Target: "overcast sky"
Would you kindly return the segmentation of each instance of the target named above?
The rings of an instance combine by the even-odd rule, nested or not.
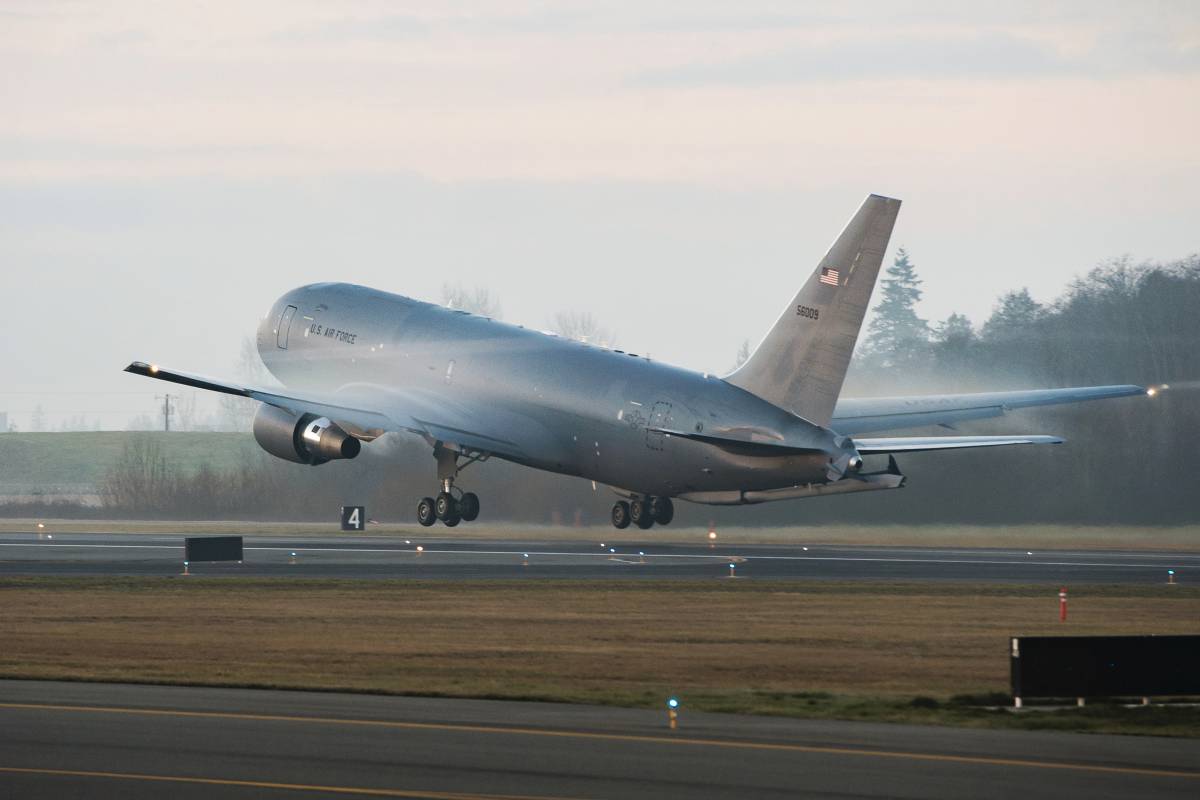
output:
[[[435,301],[444,282],[487,287],[499,296],[506,320],[545,328],[558,310],[590,311],[630,349],[697,369],[724,370],[743,339],[758,340],[867,192],[905,200],[893,242],[908,249],[926,284],[922,313],[933,321],[959,310],[981,324],[1001,292],[1027,285],[1043,301],[1058,295],[1072,277],[1109,258],[1175,259],[1200,249],[1200,5],[1194,2],[871,3],[727,2],[262,3],[10,2],[0,4],[0,285],[6,303],[0,406],[25,430],[33,405],[43,403],[51,425],[82,412],[114,428],[151,407],[157,387],[119,370],[135,357],[214,375],[231,375],[241,343],[276,296],[314,280],[346,280]]]

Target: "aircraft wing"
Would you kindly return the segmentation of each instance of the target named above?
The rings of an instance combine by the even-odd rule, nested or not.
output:
[[[1038,435],[1018,435],[1014,436],[951,436],[917,437],[854,438],[854,444],[859,453],[865,455],[985,447],[1021,444],[1061,444],[1064,440],[1056,436]]]
[[[300,415],[310,413],[327,417],[361,438],[371,439],[389,431],[408,431],[434,440],[457,444],[464,448],[520,459],[523,450],[511,439],[491,435],[487,431],[514,431],[537,437],[541,430],[522,430],[530,426],[530,420],[492,408],[476,408],[447,402],[444,398],[426,398],[420,392],[392,390],[370,385],[349,385],[334,395],[311,392],[278,392],[168,369],[142,362],[132,362],[124,371],[201,389],[250,398]]]
[[[933,425],[951,426],[960,422],[1001,416],[1015,409],[1148,394],[1145,387],[1134,385],[1105,386],[945,395],[846,399],[840,400],[834,412],[830,427],[839,433],[853,436],[859,434]]]

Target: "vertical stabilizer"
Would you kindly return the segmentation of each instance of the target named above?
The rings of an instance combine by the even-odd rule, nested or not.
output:
[[[821,426],[829,425],[860,330],[900,206],[900,200],[870,194],[793,300],[746,363],[726,377],[727,381]]]

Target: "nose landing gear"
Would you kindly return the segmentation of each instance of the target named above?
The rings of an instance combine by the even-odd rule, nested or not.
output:
[[[618,529],[626,529],[631,523],[644,531],[650,528],[655,524],[668,525],[673,519],[674,512],[672,500],[668,497],[644,496],[634,498],[630,501],[618,501],[614,506],[611,513],[612,524]]]
[[[459,453],[439,444],[434,447],[434,455],[437,460],[439,480],[442,484],[442,490],[435,498],[425,497],[420,500],[417,507],[417,520],[420,525],[427,527],[434,525],[439,520],[448,527],[454,527],[463,521],[474,521],[480,513],[480,500],[476,494],[456,489],[453,484],[458,472],[470,464],[487,459],[485,454],[473,455],[467,462],[459,466],[458,461]]]

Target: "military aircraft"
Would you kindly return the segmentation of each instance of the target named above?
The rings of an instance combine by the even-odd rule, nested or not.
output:
[[[1145,394],[1144,387],[1128,385],[967,394],[838,400],[901,201],[872,194],[867,198],[748,360],[727,376],[681,369],[632,352],[599,346],[356,285],[323,282],[294,289],[277,300],[256,331],[261,360],[286,389],[245,386],[134,361],[125,371],[260,401],[252,430],[260,446],[280,459],[312,465],[357,457],[362,446],[391,431],[407,432],[423,438],[435,456],[438,492],[417,502],[417,522],[453,526],[480,515],[480,498],[455,484],[464,467],[493,457],[610,486],[618,495],[610,516],[615,527],[667,525],[674,516],[673,499],[710,504],[739,504],[898,488],[904,484],[894,453],[1061,442],[1059,437],[1040,435],[863,436],[905,429],[996,417],[1018,408]],[[888,455],[887,468],[867,472],[863,456]]]

